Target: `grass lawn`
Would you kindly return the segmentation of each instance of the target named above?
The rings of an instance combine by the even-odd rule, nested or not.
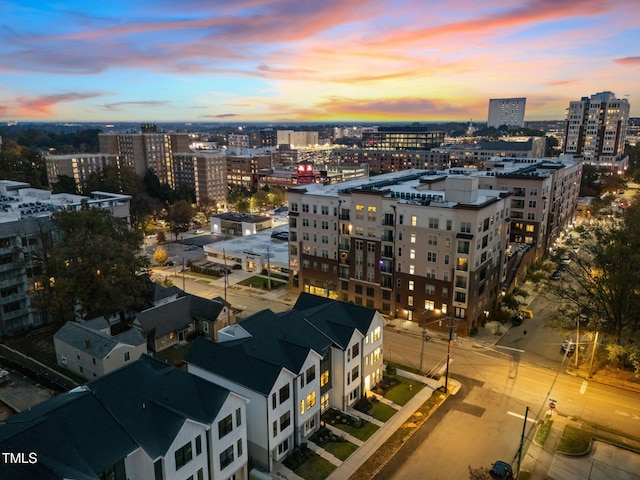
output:
[[[345,440],[346,441],[335,441],[337,442],[330,441],[325,443],[322,447],[323,449],[332,454],[337,458],[343,461],[347,459],[351,454],[357,450],[358,446],[352,443]]]
[[[572,454],[582,454],[588,451],[590,447],[591,440],[593,437],[593,433],[570,425],[566,425],[565,428],[557,446],[556,450],[561,453]]]
[[[538,428],[535,435],[534,439],[534,443],[538,445],[543,446],[550,431],[554,420],[546,419],[543,425]]]
[[[364,420],[362,420],[363,426],[359,428],[353,426],[348,424],[344,424],[337,421],[333,426],[356,438],[360,440],[365,441],[380,427]]]
[[[392,407],[381,402],[375,402],[372,404],[371,415],[372,417],[380,421],[385,422],[391,418],[397,411],[397,410]]]
[[[245,286],[251,286],[255,288],[263,289],[267,289],[268,279],[258,276],[254,276],[249,278],[238,283]],[[272,279],[271,282],[271,289],[274,289],[287,284],[282,282]]]
[[[293,473],[307,480],[325,480],[337,467],[326,460],[315,454],[306,462]]]
[[[154,356],[172,365],[177,366],[182,364],[185,356],[192,344],[188,343],[183,345],[170,347],[160,352],[155,353]]]
[[[416,395],[418,391],[424,388],[424,384],[414,381],[399,375],[387,375],[394,378],[400,382],[400,384],[393,387],[384,394],[385,397],[398,405],[404,406],[411,398]]]

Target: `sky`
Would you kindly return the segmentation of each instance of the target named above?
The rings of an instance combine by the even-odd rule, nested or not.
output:
[[[527,97],[525,120],[564,120],[569,102],[606,90],[630,102],[632,116],[640,117],[640,0],[156,0],[62,1],[0,0],[0,122],[111,122],[270,122],[487,121],[489,98]]]

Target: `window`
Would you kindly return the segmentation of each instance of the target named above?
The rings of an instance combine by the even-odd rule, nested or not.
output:
[[[375,341],[379,339],[381,335],[381,327],[376,327],[372,333],[372,341]]]
[[[328,230],[329,228],[329,222],[327,221],[322,221],[321,224],[321,228],[324,230]]]
[[[413,215],[411,217],[411,226],[417,226],[417,216]]]
[[[305,402],[304,400],[300,400],[300,414],[303,415],[305,411]]]
[[[534,200],[530,200],[529,203],[529,208],[536,208],[536,201]]]
[[[455,301],[458,302],[462,302],[462,303],[466,302],[466,293],[464,292],[455,292]]]
[[[221,469],[223,469],[230,465],[234,460],[234,458],[233,445],[229,447],[221,453],[220,454],[220,465]]]
[[[124,352],[124,361],[126,362],[130,360],[130,352]]]
[[[307,213],[309,212],[309,205],[307,204],[302,204],[302,212]]]
[[[357,343],[353,345],[352,350],[352,358],[356,358],[359,354],[359,343]]]
[[[413,280],[409,280],[408,285],[408,289],[409,291],[413,291],[414,289],[414,282]]]
[[[471,223],[469,222],[461,222],[461,227],[460,231],[463,233],[471,233]]]
[[[281,454],[282,454],[288,451],[288,439],[286,439],[279,445],[278,446],[278,453]]]
[[[272,409],[275,409],[276,407],[276,395],[275,391],[272,395]]]
[[[321,397],[321,409],[324,410],[328,408],[329,406],[329,393],[327,393]]]
[[[320,382],[320,386],[322,387],[329,383],[329,371],[327,370],[321,374]]]
[[[314,380],[315,378],[315,365],[310,367],[306,370],[306,380],[307,384]]]
[[[240,426],[242,423],[241,409],[239,408],[237,409],[236,410],[235,416],[236,418],[236,427]]]
[[[290,388],[289,384],[284,385],[279,391],[279,403],[281,404],[285,401],[290,397]]]
[[[321,206],[321,214],[324,215],[329,215],[329,207],[327,206]]]
[[[278,430],[277,421],[274,421],[273,424],[273,437],[276,437],[278,433]]]
[[[416,234],[414,233],[412,233],[410,238],[410,242],[412,243],[416,243]]]
[[[415,249],[410,249],[410,253],[409,255],[410,259],[415,259]]]
[[[218,422],[219,438],[222,438],[231,432],[233,428],[232,415],[228,415],[228,416]]]
[[[429,228],[434,229],[438,229],[439,227],[439,219],[437,218],[429,218]]]
[[[425,284],[425,293],[429,295],[431,295],[435,294],[435,285],[431,284]]]
[[[424,308],[427,310],[434,310],[435,308],[435,304],[433,300],[425,300],[425,304]]]
[[[201,435],[198,435],[195,439],[196,455],[200,455],[202,452],[202,440]]]
[[[176,470],[180,469],[185,465],[192,460],[192,449],[191,442],[189,442],[183,446],[175,451],[175,456]]]
[[[242,439],[238,439],[237,444],[237,456],[240,457],[242,456],[243,452],[243,450]]]
[[[290,425],[290,413],[291,412],[287,411],[280,418],[280,431],[282,431]]]
[[[430,262],[436,262],[437,260],[437,256],[436,252],[427,252],[427,261]]]
[[[469,254],[470,243],[469,241],[465,241],[459,240],[458,243],[457,253],[465,254]]]
[[[359,366],[357,366],[352,369],[351,376],[352,381],[355,381],[358,377],[359,379]]]
[[[437,235],[428,235],[428,245],[435,246],[437,246],[437,239],[438,239]]]
[[[407,301],[408,306],[413,306],[414,304],[414,297],[412,296],[408,296]]]
[[[309,409],[315,405],[316,403],[316,392],[315,390],[311,392],[306,396],[306,408]]]

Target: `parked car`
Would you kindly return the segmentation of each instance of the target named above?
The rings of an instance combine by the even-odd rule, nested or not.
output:
[[[198,249],[200,247],[193,245],[186,247],[185,250],[186,251],[193,251]]]
[[[507,463],[503,461],[496,461],[493,465],[489,473],[492,479],[497,480],[513,480],[513,474],[512,467]]]
[[[195,229],[195,234],[204,234],[205,232],[204,230],[200,229],[196,230]]]
[[[565,339],[561,347],[561,351],[564,352],[569,353],[573,353],[575,350],[575,344],[572,340],[568,339]]]
[[[512,325],[516,326],[520,326],[525,318],[521,311],[516,314],[512,317]]]
[[[234,264],[232,267],[232,269],[236,270],[240,270],[242,269],[242,265],[240,264]]]

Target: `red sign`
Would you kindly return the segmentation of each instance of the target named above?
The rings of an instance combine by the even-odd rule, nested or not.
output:
[[[550,403],[549,406],[550,409],[555,409],[556,407],[555,403]]]

